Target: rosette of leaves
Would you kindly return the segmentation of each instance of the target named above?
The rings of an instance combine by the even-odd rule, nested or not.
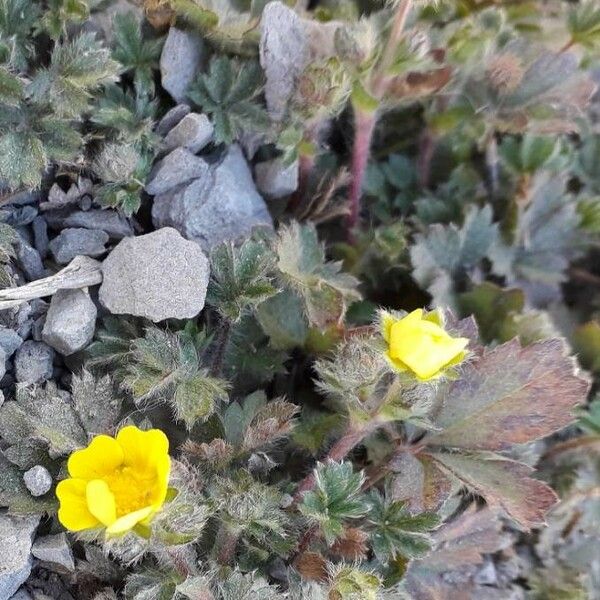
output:
[[[190,100],[211,116],[215,131],[215,141],[230,144],[244,131],[261,131],[267,128],[269,123],[266,111],[257,99],[262,89],[263,81],[263,73],[257,61],[252,60],[240,61],[223,56],[216,56],[211,59],[207,73],[200,74],[190,87],[187,94]]]
[[[228,391],[229,385],[227,381],[210,375],[210,368],[203,365],[202,357],[208,341],[202,333],[195,336],[190,335],[185,331],[173,332],[165,331],[155,327],[146,328],[144,337],[135,339],[131,342],[123,385],[132,393],[136,403],[142,404],[153,401],[164,402],[171,407],[177,420],[182,420],[189,430],[198,420],[205,421],[214,413],[219,403],[228,401]]]
[[[52,474],[58,476],[64,458],[75,450],[85,445],[92,436],[101,433],[111,433],[121,417],[122,400],[115,392],[113,383],[108,376],[97,378],[84,370],[80,375],[74,375],[71,386],[71,393],[59,389],[51,381],[43,387],[25,387],[18,389],[15,399],[5,402],[0,409],[0,434],[6,445],[0,457],[2,472],[0,479],[0,504],[17,513],[42,513],[54,509],[56,500],[50,492],[39,498],[32,497],[22,481],[22,472],[38,464],[46,466]]]
[[[75,158],[80,148],[82,140],[76,128],[89,104],[90,92],[101,85],[115,80],[117,72],[117,63],[110,58],[110,52],[99,43],[93,34],[83,33],[71,41],[57,41],[51,51],[49,63],[46,67],[41,67],[24,77],[27,65],[18,63],[35,58],[25,47],[8,48],[4,63],[0,68],[0,152],[0,176],[11,188],[36,187],[40,184],[42,172],[51,161],[69,161]],[[20,22],[25,32],[32,25],[27,15],[30,7],[11,0],[6,0],[3,11],[7,17],[15,12],[16,23],[10,25],[13,29]],[[23,75],[13,74],[12,69],[18,69]],[[17,34],[12,43],[17,43],[20,38]]]

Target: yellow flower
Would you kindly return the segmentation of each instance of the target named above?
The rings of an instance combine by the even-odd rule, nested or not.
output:
[[[76,531],[92,528],[105,527],[108,536],[120,535],[132,529],[139,523],[145,525],[162,506],[166,497],[170,470],[169,443],[164,433],[156,429],[143,431],[134,426],[127,426],[120,430],[115,438],[105,435],[97,435],[86,448],[76,451],[69,457],[68,465],[69,478],[61,481],[55,491],[60,503],[58,517],[61,524],[69,530]]]
[[[381,321],[382,334],[388,345],[386,356],[391,365],[397,370],[413,372],[420,380],[430,380],[440,375],[445,368],[455,365],[462,361],[466,355],[465,349],[468,344],[469,340],[465,338],[453,338],[443,329],[439,316],[435,311],[425,315],[422,309],[418,309],[399,319],[386,312],[382,312]]]

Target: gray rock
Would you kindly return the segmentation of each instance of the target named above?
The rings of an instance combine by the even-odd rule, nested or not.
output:
[[[495,585],[498,583],[498,579],[496,569],[494,563],[491,559],[486,559],[484,564],[478,571],[475,575],[474,579],[475,583],[482,585]]]
[[[0,379],[2,379],[6,373],[7,368],[6,361],[7,363],[7,358],[6,354],[4,350],[0,349]]]
[[[47,221],[43,217],[37,216],[33,222],[32,225],[34,240],[34,246],[39,253],[42,259],[46,258],[48,252],[49,242]]]
[[[19,347],[23,344],[23,340],[19,334],[15,331],[9,328],[2,326],[0,329],[0,347],[5,353],[7,358],[10,358]]]
[[[39,252],[26,241],[20,238],[16,248],[17,259],[22,270],[27,280],[32,281],[42,278],[46,275],[46,271],[43,265]]]
[[[179,188],[168,194],[155,197],[152,213],[153,221],[156,227],[170,226],[175,228],[186,238],[198,242],[207,253],[215,246],[224,241],[247,237],[255,226],[265,226],[272,227],[272,220],[263,199],[256,190],[250,170],[238,145],[231,145],[222,163],[205,167],[209,170],[206,176],[193,182],[185,188]]]
[[[195,154],[205,147],[213,139],[214,127],[205,114],[190,113],[183,118],[167,135],[164,141],[166,149],[169,150],[180,147],[186,148]]]
[[[156,128],[156,133],[159,135],[164,136],[184,118],[191,111],[190,106],[182,103],[177,105],[165,113],[165,114],[159,122]]]
[[[44,342],[40,342],[28,340],[17,350],[15,357],[15,374],[18,382],[27,384],[40,383],[51,378],[53,371],[54,350]]]
[[[44,562],[62,566],[68,571],[74,571],[75,565],[73,554],[69,542],[65,533],[61,533],[53,535],[49,535],[38,538],[34,543],[31,550],[34,557]]]
[[[261,20],[260,61],[266,75],[265,96],[269,113],[274,120],[280,121],[284,116],[288,102],[294,90],[298,78],[309,61],[309,43],[305,28],[302,21],[295,11],[278,1],[268,2],[263,11]]]
[[[195,317],[204,307],[209,275],[209,261],[197,244],[184,240],[174,228],[164,228],[148,234],[122,240],[102,264],[103,282],[99,290],[99,301],[113,314],[128,314],[145,317],[155,322],[170,318],[182,319]]]
[[[106,252],[105,246],[109,240],[109,236],[105,231],[82,228],[68,228],[62,230],[60,234],[51,241],[49,245],[50,250],[56,261],[61,264],[67,264],[76,256],[81,255],[93,257],[97,257]]]
[[[36,497],[44,495],[51,489],[53,481],[51,475],[47,469],[41,465],[36,465],[23,473],[23,478],[25,485],[31,494]]]
[[[205,57],[205,50],[204,43],[199,35],[171,26],[163,47],[160,60],[161,82],[163,88],[167,90],[176,102],[183,102],[186,97],[186,91],[200,69]]]
[[[287,166],[283,163],[282,159],[278,158],[266,162],[258,163],[255,167],[256,184],[259,191],[268,199],[278,199],[289,195],[295,192],[298,187],[298,177],[299,167],[298,160]]]
[[[128,220],[117,212],[109,209],[94,209],[96,210],[68,212],[70,211],[48,211],[45,216],[49,226],[54,229],[61,229],[70,227],[104,231],[108,234],[110,238],[117,239],[133,235],[133,229]]]
[[[0,516],[0,599],[9,599],[28,578],[32,567],[32,562],[31,550],[34,533],[39,522],[39,517],[35,516],[20,517],[4,514]]]
[[[150,174],[145,188],[147,192],[152,195],[164,194],[175,187],[195,179],[203,177],[208,173],[208,165],[205,160],[196,156],[184,148],[177,148],[171,152],[156,164],[153,168]]]
[[[22,587],[21,589],[17,591],[17,593],[12,596],[11,596],[10,600],[33,600],[32,596],[24,589]]]
[[[97,313],[97,308],[87,292],[82,289],[58,290],[53,296],[48,311],[42,333],[42,340],[63,355],[67,356],[85,348],[93,338]]]

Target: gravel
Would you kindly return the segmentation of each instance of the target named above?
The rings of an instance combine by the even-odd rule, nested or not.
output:
[[[268,199],[277,199],[285,197],[295,192],[298,187],[298,161],[295,161],[289,165],[285,165],[282,159],[278,158],[266,162],[258,163],[255,167],[256,184],[259,191]]]
[[[39,516],[20,517],[3,514],[0,517],[0,600],[9,599],[27,579],[31,571],[32,563],[31,549],[34,534],[39,522]]]
[[[23,343],[23,340],[19,334],[15,331],[9,328],[0,326],[0,347],[5,353],[7,358],[10,358],[15,352]]]
[[[209,166],[203,159],[195,157],[205,163],[206,175],[187,186],[178,188],[169,193],[160,195],[155,198],[152,212],[153,222],[157,228],[167,226],[174,227],[186,238],[197,242],[207,252],[224,241],[235,240],[249,235],[253,228],[257,226],[272,227],[272,220],[264,201],[257,191],[248,166],[238,145],[232,145],[221,163]]]
[[[34,543],[31,551],[34,557],[46,563],[50,563],[53,565],[58,565],[69,571],[74,571],[75,567],[75,563],[73,553],[65,532],[53,535],[49,535],[38,538]]]
[[[16,247],[16,253],[18,262],[27,281],[33,281],[42,278],[46,275],[46,271],[43,265],[40,253],[26,241],[20,237]]]
[[[182,184],[187,183],[192,180],[205,177],[209,170],[208,164],[201,158],[197,157],[188,150],[181,148],[177,148],[171,152],[156,164],[153,168],[150,174],[145,188],[147,192],[152,195],[156,195],[163,194]]]
[[[23,473],[23,478],[25,485],[31,494],[36,497],[44,495],[51,489],[53,481],[51,475],[47,469],[41,465],[36,465]]]
[[[106,252],[105,246],[109,240],[109,236],[105,231],[82,228],[68,228],[62,230],[60,234],[51,241],[49,245],[50,250],[57,263],[64,264],[68,264],[76,256],[81,255],[93,257],[98,257]]]
[[[196,74],[200,69],[206,54],[204,43],[199,35],[171,26],[163,47],[160,60],[161,82],[162,87],[169,92],[176,102],[183,102],[186,97],[186,90],[195,78]]]
[[[46,220],[51,228],[56,229],[61,229],[71,227],[105,231],[111,239],[119,239],[133,235],[133,228],[126,218],[115,211],[107,209],[93,209],[88,211],[82,211],[78,210],[73,212],[66,210],[48,211],[45,215]]]
[[[182,147],[187,149],[194,154],[200,151],[212,140],[214,132],[214,127],[205,114],[191,113],[182,118],[182,119],[166,136],[164,142],[167,150],[171,150],[175,148]]]
[[[204,307],[209,275],[209,262],[199,246],[182,238],[174,228],[164,228],[151,233],[133,238],[127,238],[121,241],[102,264],[103,282],[98,293],[101,304],[113,314],[129,314],[144,317],[156,322],[170,318],[183,319],[195,317]]]
[[[170,109],[162,118],[159,122],[155,130],[158,135],[164,136],[184,118],[191,110],[189,105],[181,103]]]
[[[81,350],[87,346],[93,338],[97,313],[97,308],[85,289],[70,289],[68,290],[59,290],[53,295],[42,332],[42,340],[62,355],[67,356]]]
[[[42,217],[38,216],[33,220],[32,227],[34,239],[34,245],[42,259],[45,259],[48,253],[49,246],[48,227],[46,220]]]
[[[44,342],[40,342],[29,340],[22,344],[20,348],[16,351],[15,360],[15,371],[16,379],[19,383],[32,384],[36,384],[48,380],[52,377],[53,370],[54,350]]]

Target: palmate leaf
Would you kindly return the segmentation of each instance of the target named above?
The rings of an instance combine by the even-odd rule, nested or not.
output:
[[[27,92],[33,102],[43,106],[50,106],[58,117],[77,117],[87,108],[91,91],[102,84],[116,81],[118,72],[118,63],[111,59],[109,50],[96,40],[94,34],[84,33],[72,41],[58,43],[53,50],[49,66],[38,71],[27,88]]]
[[[452,224],[447,226],[436,224],[430,226],[426,233],[417,235],[414,244],[411,248],[411,257],[414,279],[432,295],[436,306],[455,306],[455,283],[464,280],[486,255],[489,249],[498,237],[498,227],[492,221],[492,210],[489,204],[483,208],[471,207],[465,218],[464,224],[459,228]]]
[[[365,498],[361,496],[361,488],[364,481],[364,475],[360,472],[354,472],[352,464],[348,462],[337,463],[330,461],[326,463],[318,463],[314,472],[315,478],[315,489],[304,493],[299,509],[309,520],[319,525],[328,543],[333,543],[344,531],[344,520],[361,518],[367,513],[369,506]]]
[[[104,433],[108,434],[112,433],[119,419],[123,400],[115,395],[113,383],[108,375],[96,378],[88,370],[84,370],[78,375],[73,375],[71,386],[74,408],[85,430],[92,435]]]
[[[384,562],[392,561],[399,555],[409,558],[415,558],[426,554],[431,546],[431,539],[427,536],[428,532],[439,525],[440,519],[436,514],[426,512],[414,515],[410,513],[404,502],[389,499],[387,491],[385,496],[377,491],[372,491],[369,497],[370,507],[367,517],[373,549],[378,559]]]
[[[47,156],[42,141],[32,133],[14,131],[0,134],[0,179],[7,181],[12,188],[25,187],[35,188],[39,185],[41,178],[40,174],[46,164]]]
[[[207,74],[200,74],[188,91],[188,97],[212,117],[215,128],[215,141],[230,144],[245,130],[257,131],[265,129],[269,122],[265,108],[258,103],[257,97],[262,88],[263,80],[262,71],[257,61],[238,62],[223,56],[217,56],[212,59]]]
[[[573,359],[566,356],[564,342],[558,338],[534,343],[524,348],[515,340],[487,351],[463,367],[462,377],[440,393],[444,400],[433,412],[432,421],[441,431],[427,433],[423,440],[428,450],[419,458],[436,464],[426,463],[430,473],[441,471],[484,497],[491,505],[501,508],[521,526],[528,529],[543,522],[544,514],[556,501],[556,495],[546,484],[531,478],[531,468],[493,453],[509,450],[513,445],[525,443],[550,435],[573,422],[575,406],[585,401],[590,383],[578,373]]]
[[[3,67],[0,67],[0,103],[12,106],[18,106],[23,94],[24,86],[22,80],[7,69]]]
[[[143,96],[149,96],[154,94],[153,70],[157,69],[163,42],[163,38],[153,39],[144,39],[140,22],[132,12],[116,15],[114,22],[114,43],[113,56],[123,67],[126,73],[133,73],[134,86],[138,95]]]
[[[16,400],[7,402],[0,407],[0,434],[5,441],[12,445],[19,445],[25,442],[38,441],[46,447],[51,458],[56,458],[70,453],[86,443],[87,437],[85,432],[70,400],[68,393],[58,390],[54,384],[49,383],[43,388],[30,387],[17,389]]]
[[[2,61],[19,70],[24,71],[27,66],[27,61],[33,53],[34,46],[30,33],[37,22],[40,14],[40,4],[27,0],[0,0],[0,55]]]
[[[545,174],[537,176],[531,186],[528,206],[519,220],[515,234],[515,242],[510,246],[498,238],[490,250],[489,255],[495,273],[505,277],[509,283],[523,281],[556,286],[565,279],[565,271],[571,261],[578,257],[585,250],[587,241],[579,231],[580,218],[574,198],[566,192],[566,179],[564,175],[550,177]]]
[[[274,262],[273,254],[264,241],[248,239],[238,248],[231,242],[220,245],[211,253],[211,276],[207,296],[208,302],[215,307],[224,318],[232,322],[237,322],[259,304],[277,292],[270,275]]]
[[[59,39],[61,35],[65,33],[68,25],[82,22],[89,17],[89,8],[87,0],[48,0],[47,7],[42,17],[41,28],[47,31],[53,39]]]
[[[574,43],[578,43],[592,50],[600,44],[600,9],[594,0],[585,0],[570,9],[567,23],[571,38]]]
[[[209,376],[209,370],[200,364],[199,349],[190,337],[180,332],[173,333],[151,327],[146,329],[145,336],[132,342],[130,360],[126,367],[127,373],[123,382],[124,386],[131,391],[136,402],[156,401],[165,402],[171,406],[177,419],[183,420],[189,429],[199,420],[205,420],[213,414],[217,403],[227,401],[228,381]]]
[[[311,224],[299,224],[295,222],[280,229],[276,247],[278,259],[277,265],[281,273],[282,278],[303,300],[306,314],[310,323],[318,327],[324,327],[342,320],[350,303],[359,299],[358,282],[352,275],[341,272],[341,263],[326,261],[324,247],[319,243],[315,226]]]

